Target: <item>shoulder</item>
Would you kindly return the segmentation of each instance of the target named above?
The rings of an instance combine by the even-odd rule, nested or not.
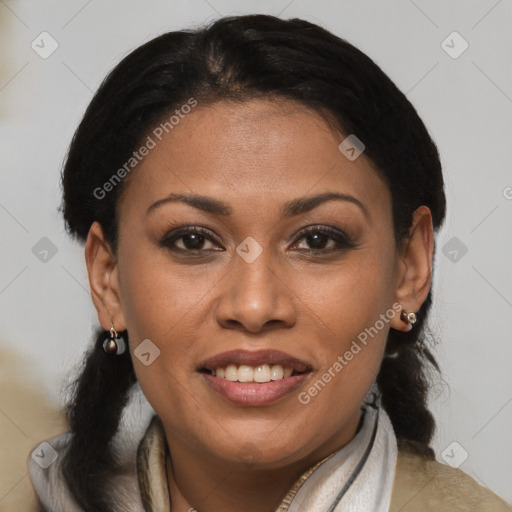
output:
[[[395,477],[391,501],[390,512],[512,512],[512,507],[490,490],[480,485],[472,478],[461,470],[404,449],[399,449],[398,453]]]

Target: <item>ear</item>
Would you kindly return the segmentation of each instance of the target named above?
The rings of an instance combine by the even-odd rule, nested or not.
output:
[[[98,222],[94,222],[89,231],[85,247],[85,259],[87,268],[92,299],[98,313],[98,319],[103,328],[108,331],[113,323],[116,331],[122,331],[126,329],[126,324],[121,301],[121,296],[118,275],[118,268],[115,255],[105,237],[101,226]]]
[[[434,248],[434,237],[431,212],[427,206],[422,205],[415,210],[409,235],[403,242],[398,252],[397,261],[396,301],[401,305],[403,311],[417,313],[428,295],[431,286],[432,274],[432,267]],[[390,323],[392,328],[405,332],[412,329],[412,325],[407,323],[397,314],[392,318]]]

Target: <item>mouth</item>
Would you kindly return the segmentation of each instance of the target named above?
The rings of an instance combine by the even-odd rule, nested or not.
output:
[[[260,406],[273,403],[285,397],[300,387],[313,370],[311,365],[288,354],[273,350],[248,351],[240,350],[233,350],[213,357],[204,362],[198,367],[198,371],[204,378],[210,389],[226,400],[239,406]]]

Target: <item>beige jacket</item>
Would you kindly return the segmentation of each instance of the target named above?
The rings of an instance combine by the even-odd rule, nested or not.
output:
[[[396,471],[389,512],[512,512],[512,507],[492,492],[481,486],[463,471],[400,449],[397,458]],[[160,422],[157,420],[152,423],[141,444],[138,454],[138,475],[144,503],[148,512],[169,512],[168,489],[165,473],[165,438],[163,428]],[[322,461],[321,461],[301,475],[275,512],[286,512],[289,503],[302,484]]]

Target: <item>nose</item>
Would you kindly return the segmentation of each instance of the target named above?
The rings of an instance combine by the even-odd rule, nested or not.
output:
[[[237,329],[244,332],[257,333],[276,328],[290,328],[296,323],[297,311],[295,304],[297,299],[292,289],[289,275],[285,275],[284,269],[272,260],[271,250],[264,250],[253,262],[248,262],[237,254],[234,255],[234,262],[229,272],[220,283],[216,314],[218,324],[227,329]]]

